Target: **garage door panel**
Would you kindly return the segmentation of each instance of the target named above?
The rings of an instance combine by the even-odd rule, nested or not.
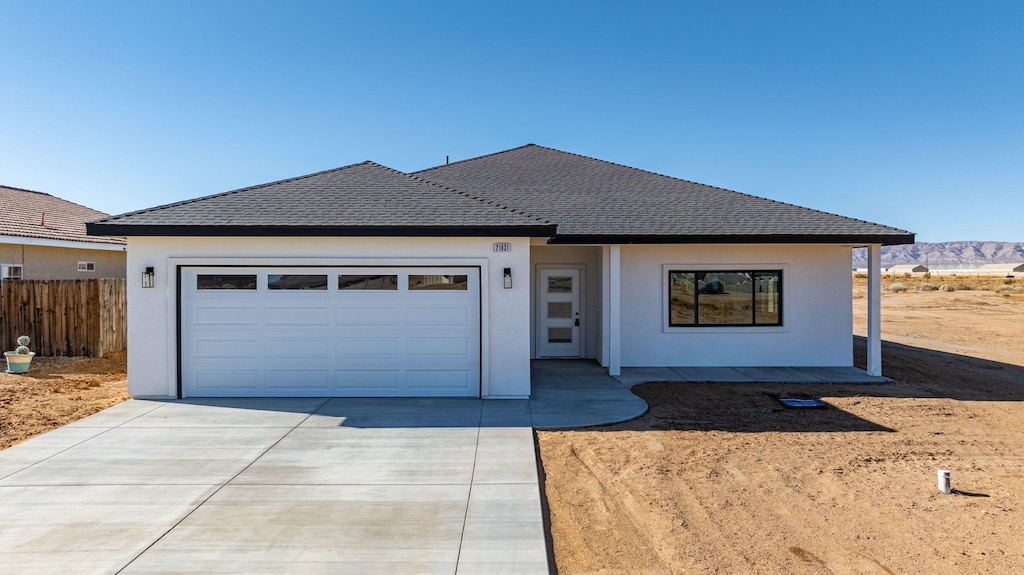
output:
[[[259,317],[260,309],[256,306],[234,306],[211,302],[203,305],[196,305],[193,309],[193,325],[200,326],[239,326],[246,325],[255,326],[259,325]]]
[[[181,319],[181,379],[183,396],[350,396],[369,397],[398,396],[480,396],[480,275],[476,268],[291,268],[238,266],[234,268],[190,267],[182,268]],[[469,278],[460,291],[408,289],[411,274],[445,277],[451,275]],[[297,275],[327,277],[327,289],[268,289],[268,277]],[[246,276],[246,290],[199,286],[197,275]],[[394,277],[385,291],[365,282],[357,289],[337,278],[357,275]]]
[[[194,386],[197,390],[209,392],[210,395],[224,395],[223,391],[259,390],[262,386],[262,375],[260,371],[254,370],[243,370],[239,369],[231,370],[220,369],[216,370],[206,370],[200,369],[195,372]]]
[[[315,370],[305,369],[273,370],[269,369],[265,371],[265,385],[268,390],[287,390],[304,395],[311,390],[316,390],[321,395],[331,387],[330,382],[332,374],[330,370],[324,369]]]
[[[317,326],[325,326],[329,324],[328,308],[324,306],[298,306],[274,305],[265,307],[265,325],[270,326],[298,326],[302,327]]]
[[[361,389],[370,390],[400,390],[403,373],[397,370],[352,369],[350,370],[336,370],[336,383],[339,388],[351,390]]]
[[[331,339],[328,335],[319,337],[300,338],[288,337],[277,338],[264,342],[264,356],[269,359],[298,357],[307,358],[330,358],[332,349]]]
[[[410,305],[407,310],[407,323],[411,325],[451,325],[468,327],[471,323],[470,319],[473,312],[466,304],[458,306],[453,305],[445,306],[436,305],[428,306],[422,306]],[[428,292],[428,296],[437,294]]]
[[[260,339],[255,337],[247,338],[215,337],[204,337],[194,339],[194,357],[201,360],[210,359],[234,359],[238,358],[259,360],[260,356]]]
[[[335,348],[336,356],[346,358],[371,357],[380,358],[390,357],[397,358],[401,352],[401,337],[363,337],[361,338],[337,338]]]
[[[437,369],[411,369],[406,371],[407,384],[408,388],[426,388],[452,391],[469,389],[472,374],[467,370]]]
[[[411,337],[406,340],[407,348],[407,355],[412,357],[419,356],[432,356],[443,357],[447,362],[452,356],[467,360],[470,356],[470,337],[450,338],[440,337],[419,338]]]
[[[367,307],[340,306],[336,308],[336,325],[343,326],[399,326],[401,322],[401,310],[395,305],[387,307],[383,306]]]

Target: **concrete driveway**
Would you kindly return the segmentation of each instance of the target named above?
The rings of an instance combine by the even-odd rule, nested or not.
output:
[[[445,399],[225,399],[160,402],[133,400],[0,452],[0,573],[360,573],[514,573],[549,573],[528,402]]]

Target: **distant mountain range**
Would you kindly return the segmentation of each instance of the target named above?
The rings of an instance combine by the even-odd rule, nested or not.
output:
[[[972,241],[954,241],[937,243],[920,242],[908,245],[883,246],[881,251],[882,267],[901,264],[918,264],[934,266],[961,266],[970,267],[990,263],[1024,263],[1024,243]],[[853,250],[853,268],[867,268],[867,248]]]

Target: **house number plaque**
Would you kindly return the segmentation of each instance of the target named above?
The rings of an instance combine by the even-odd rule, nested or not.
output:
[[[493,252],[511,252],[511,243],[493,243]]]

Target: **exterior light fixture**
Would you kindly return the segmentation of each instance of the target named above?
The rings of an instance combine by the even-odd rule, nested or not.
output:
[[[504,268],[503,273],[503,281],[504,289],[512,289],[512,279],[511,268]]]
[[[146,267],[144,272],[142,274],[142,288],[153,288],[155,285],[155,274],[154,267]]]

